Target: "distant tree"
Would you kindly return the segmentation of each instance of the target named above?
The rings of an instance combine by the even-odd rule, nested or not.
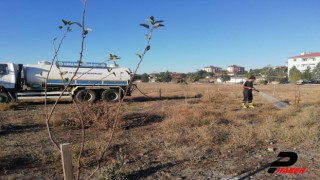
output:
[[[289,74],[289,81],[292,83],[297,83],[297,81],[301,79],[301,72],[294,66],[290,69]]]
[[[234,75],[244,75],[248,74],[248,71],[239,71],[234,73],[236,74]]]
[[[171,76],[169,71],[165,71],[167,72],[162,72],[159,74],[159,78],[161,82],[170,82],[171,80]]]
[[[149,82],[149,78],[148,74],[145,73],[141,75],[141,81],[144,82]]]
[[[301,74],[301,79],[305,80],[312,81],[313,77],[313,75],[310,67],[308,66],[306,70]]]
[[[182,73],[180,76],[184,79],[186,79],[187,75],[188,74]]]
[[[252,76],[257,76],[254,70],[250,69],[249,72],[246,73],[246,77],[248,78]]]
[[[317,81],[320,81],[320,64],[319,62],[313,70],[312,73],[312,78]]]
[[[252,69],[253,72],[256,76],[261,75],[262,69]]]
[[[231,78],[228,74],[224,73],[226,74],[223,74],[220,76],[221,80],[223,83],[230,80]]]
[[[196,74],[194,73],[188,73],[186,76],[186,81],[189,82],[194,82],[198,80],[199,80]]]
[[[287,83],[288,81],[288,68],[286,67],[279,67],[281,68],[276,68],[275,71],[275,76],[276,74],[275,81],[276,81],[282,84]]]
[[[281,84],[289,83],[288,82],[288,76],[283,76],[285,77],[277,77],[276,80],[278,82]]]
[[[197,71],[197,73],[198,79],[202,79],[206,78],[207,74],[208,75],[210,74],[208,72],[203,70],[201,70]]]
[[[261,80],[260,79],[259,84],[264,85],[265,85],[269,82],[265,80]]]
[[[261,76],[262,74],[267,82],[268,80],[268,84],[269,83],[275,80],[276,74],[275,70],[270,66],[262,68],[261,72]]]

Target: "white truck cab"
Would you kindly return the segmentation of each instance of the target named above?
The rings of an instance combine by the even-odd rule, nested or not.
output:
[[[16,69],[17,69],[15,64],[11,63],[0,63],[0,85],[6,88],[7,89],[14,89],[16,84],[17,79],[16,78]]]

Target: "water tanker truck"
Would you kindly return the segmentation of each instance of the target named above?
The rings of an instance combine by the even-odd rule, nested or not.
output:
[[[126,91],[129,97],[136,86],[130,84],[131,71],[128,68],[120,67],[115,63],[108,65],[105,63],[81,63],[80,67],[77,74],[76,71],[78,64],[77,62],[57,61],[52,67],[50,62],[46,61],[41,61],[36,64],[28,64],[0,63],[0,103],[5,103],[14,100],[32,100],[43,99],[46,97],[50,99],[57,99],[61,94],[61,98],[72,98],[78,102],[94,102],[99,99],[106,101],[117,101],[123,96]],[[63,92],[65,85],[70,83],[70,85],[66,92]],[[45,94],[45,83],[47,80],[47,91]],[[75,72],[76,75],[71,83],[70,81]],[[52,68],[50,72],[50,67]]]

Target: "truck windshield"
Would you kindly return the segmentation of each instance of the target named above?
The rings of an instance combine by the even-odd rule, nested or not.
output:
[[[6,64],[0,64],[0,75],[7,75],[8,73],[8,65]]]

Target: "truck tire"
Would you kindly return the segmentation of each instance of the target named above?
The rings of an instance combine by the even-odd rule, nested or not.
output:
[[[119,100],[120,97],[119,92],[118,90],[114,89],[108,89],[104,91],[103,90],[101,97],[103,101],[111,102],[115,102]]]
[[[96,93],[95,92],[91,90],[84,89],[79,91],[78,91],[74,97],[74,100],[79,103],[82,102],[88,102],[92,103],[96,101],[97,97]]]
[[[8,103],[10,99],[8,94],[4,92],[0,92],[0,103]]]

